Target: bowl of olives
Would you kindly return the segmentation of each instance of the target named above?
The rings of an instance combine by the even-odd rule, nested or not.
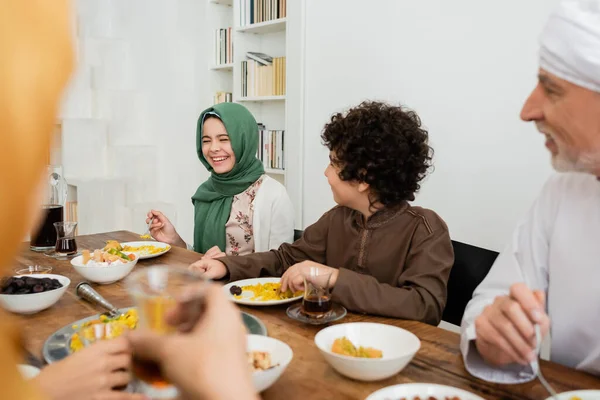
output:
[[[25,314],[33,314],[50,307],[56,303],[62,296],[70,284],[70,279],[62,275],[50,274],[33,274],[24,276],[14,276],[5,278],[0,281],[0,304],[7,310],[14,313]]]

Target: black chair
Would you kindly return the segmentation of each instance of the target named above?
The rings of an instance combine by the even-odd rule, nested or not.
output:
[[[303,230],[296,230],[295,228],[294,233],[294,241],[295,241],[301,238],[303,233]]]
[[[486,276],[491,268],[499,253],[497,252],[455,241],[452,241],[455,257],[454,265],[451,271],[448,283],[448,295],[446,307],[443,313],[442,320],[455,325],[460,325],[467,304],[471,299],[474,291]]]

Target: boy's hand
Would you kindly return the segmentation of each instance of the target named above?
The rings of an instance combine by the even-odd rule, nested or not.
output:
[[[320,273],[321,274],[332,273],[329,282],[329,288],[334,287],[339,274],[339,270],[325,265],[310,261],[304,261],[294,265],[286,270],[281,279],[281,291],[284,292],[289,289],[293,292],[301,290],[304,290],[304,277],[307,277],[310,281],[310,272],[311,268],[318,268]]]

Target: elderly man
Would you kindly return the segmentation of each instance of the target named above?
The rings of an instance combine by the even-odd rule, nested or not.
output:
[[[522,120],[535,122],[537,128],[546,138],[546,145],[552,156],[552,163],[556,170],[569,173],[556,175],[548,181],[526,218],[518,225],[511,242],[495,263],[487,277],[476,290],[463,318],[461,346],[467,371],[485,380],[503,383],[517,383],[532,379],[538,367],[536,361],[536,324],[542,337],[551,331],[551,359],[556,362],[595,374],[600,374],[600,313],[598,309],[600,302],[600,186],[600,54],[600,0],[572,0],[562,2],[547,24],[541,38],[539,82],[524,105],[521,114]]]

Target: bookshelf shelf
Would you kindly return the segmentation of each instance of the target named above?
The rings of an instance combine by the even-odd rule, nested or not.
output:
[[[236,100],[236,101],[241,102],[259,102],[280,101],[285,101],[286,97],[287,96],[284,95],[280,96],[262,96],[246,97],[242,97]]]
[[[209,0],[209,3],[218,4],[219,4],[232,7],[233,5],[233,0]]]
[[[286,30],[286,26],[287,18],[279,18],[281,19],[272,20],[260,23],[258,23],[236,28],[236,32],[240,32],[260,34],[270,33],[284,31]]]
[[[233,63],[229,63],[227,64],[213,65],[209,68],[212,70],[217,71],[232,71],[234,66]]]
[[[281,169],[277,169],[265,168],[265,173],[275,175],[285,175],[285,170]]]

